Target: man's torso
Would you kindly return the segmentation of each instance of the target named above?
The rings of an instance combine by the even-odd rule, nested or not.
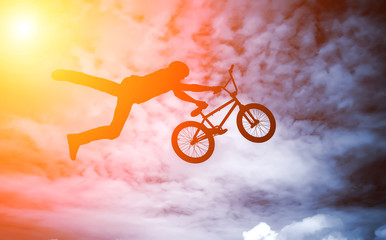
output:
[[[136,103],[142,103],[147,101],[157,96],[167,92],[174,89],[176,82],[172,81],[172,77],[170,76],[170,72],[166,69],[162,69],[144,76],[136,76],[134,75],[126,78],[121,82],[122,90],[120,96],[126,97],[126,96]]]

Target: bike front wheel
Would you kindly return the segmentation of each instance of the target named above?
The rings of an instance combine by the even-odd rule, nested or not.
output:
[[[269,109],[264,106],[260,104],[255,103],[251,103],[241,108],[237,116],[237,125],[240,132],[244,137],[250,141],[259,143],[264,142],[268,140],[272,137],[274,133],[276,128],[276,124],[275,119],[273,115]]]
[[[192,121],[188,121],[180,124],[176,127],[172,134],[172,146],[176,154],[182,159],[187,162],[192,163],[201,163],[207,160],[212,154],[214,150],[215,145],[213,136],[210,132],[207,127],[200,123]]]

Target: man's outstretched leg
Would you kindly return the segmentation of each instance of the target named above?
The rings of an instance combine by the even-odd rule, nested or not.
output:
[[[118,97],[116,109],[115,110],[113,119],[110,125],[96,128],[81,133],[75,134],[68,134],[67,136],[69,147],[71,159],[75,161],[78,150],[81,145],[86,144],[93,141],[103,139],[113,139],[117,138],[120,134],[129,115],[132,106],[132,102],[126,98],[120,98]]]
[[[57,80],[58,81],[65,81],[90,87],[100,91],[105,92],[109,94],[114,96],[118,96],[120,87],[121,85],[118,83],[102,78],[96,77],[80,72],[69,70],[58,69],[58,70],[53,71],[51,75],[53,79]]]

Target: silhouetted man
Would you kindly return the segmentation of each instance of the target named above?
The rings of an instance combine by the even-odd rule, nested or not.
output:
[[[221,87],[217,86],[213,87],[194,84],[185,84],[180,81],[189,75],[189,69],[187,65],[180,61],[176,61],[169,64],[168,68],[161,69],[145,76],[131,76],[124,79],[120,84],[106,79],[92,76],[79,72],[68,70],[55,70],[52,74],[53,79],[61,81],[66,81],[90,87],[117,97],[117,103],[112,121],[110,125],[99,127],[83,132],[76,134],[67,134],[71,160],[75,160],[80,145],[86,144],[93,141],[101,139],[116,139],[120,134],[129,115],[132,105],[135,103],[139,104],[147,101],[157,96],[172,90],[176,96],[182,100],[194,103],[201,108],[206,108],[208,103],[196,100],[189,96],[183,91],[193,91],[197,92],[206,91],[213,91],[213,93],[217,93],[221,91]]]

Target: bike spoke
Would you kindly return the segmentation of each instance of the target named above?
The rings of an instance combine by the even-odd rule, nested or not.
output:
[[[204,146],[200,146],[200,143],[196,143],[198,144],[196,145],[198,149],[202,152],[206,151],[208,147],[208,146],[201,143],[201,145],[202,145]]]
[[[195,127],[186,127],[179,132],[177,139],[177,143],[183,153],[194,158],[198,158],[206,154],[209,148],[209,142],[207,134],[199,129]],[[191,144],[194,139],[196,137],[195,144]]]

